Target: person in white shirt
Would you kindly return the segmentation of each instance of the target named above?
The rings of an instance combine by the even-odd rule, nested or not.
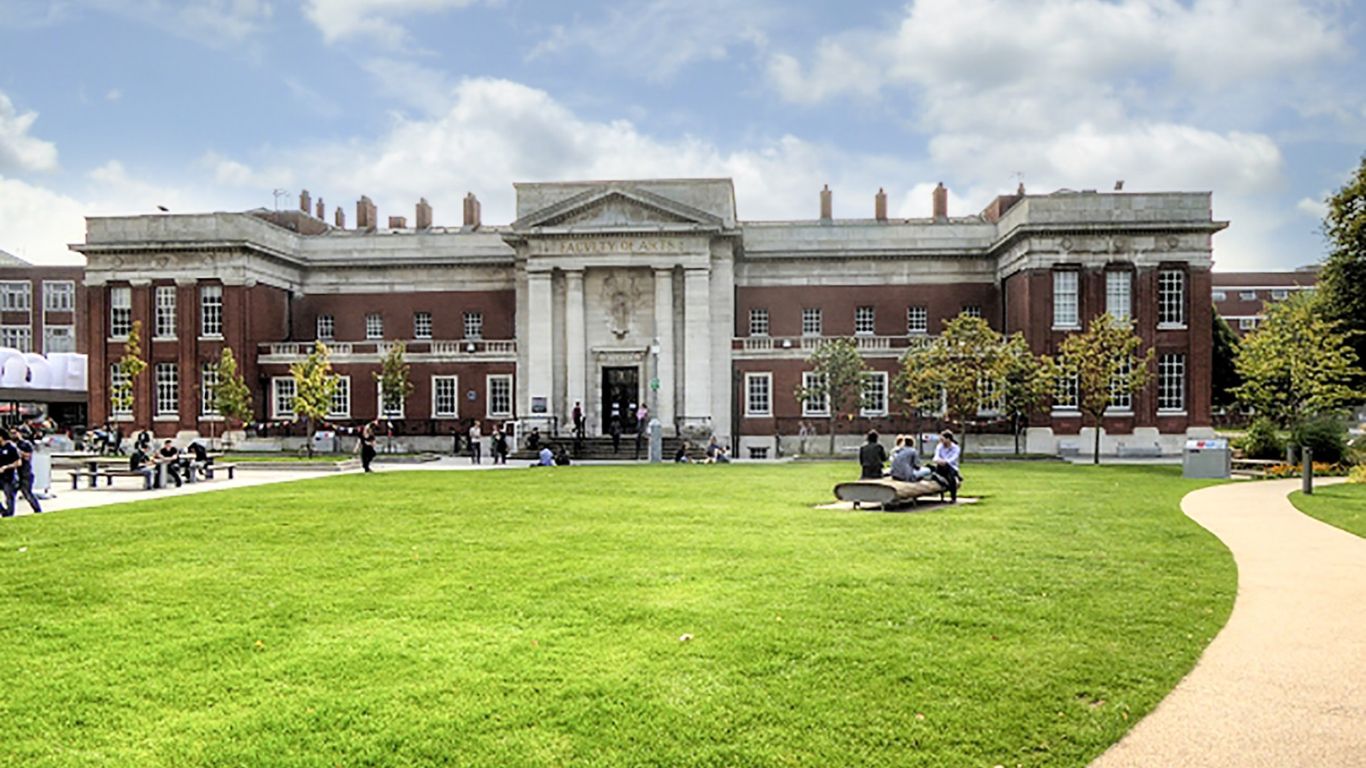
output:
[[[951,500],[956,502],[957,491],[962,478],[959,469],[959,462],[961,454],[961,447],[957,444],[951,431],[946,430],[941,433],[940,440],[936,447],[932,468],[935,474],[950,491]]]

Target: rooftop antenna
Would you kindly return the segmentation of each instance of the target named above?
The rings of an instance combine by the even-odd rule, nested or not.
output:
[[[274,197],[274,206],[276,211],[279,212],[279,203],[281,198],[290,194],[287,190],[279,188],[275,188],[272,193]]]

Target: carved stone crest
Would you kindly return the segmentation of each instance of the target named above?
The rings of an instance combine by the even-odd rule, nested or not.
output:
[[[629,335],[632,316],[642,300],[642,292],[637,278],[617,274],[609,275],[604,284],[604,291],[607,309],[606,317],[608,329],[619,341]]]

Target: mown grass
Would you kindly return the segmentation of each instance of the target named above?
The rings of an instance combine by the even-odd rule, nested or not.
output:
[[[1295,507],[1307,515],[1366,539],[1366,484],[1345,484],[1323,485],[1315,487],[1313,495],[1305,496],[1300,490],[1292,493],[1290,498]]]
[[[479,473],[387,472],[260,487],[4,521],[0,528],[0,763],[13,765],[270,766],[458,765],[481,766],[1084,765],[1121,735],[1177,682],[1226,619],[1236,589],[1233,561],[1217,541],[1178,512],[1178,499],[1196,486],[1167,468],[992,464],[971,468],[966,490],[982,503],[916,515],[816,510],[848,465],[784,466],[575,468]]]

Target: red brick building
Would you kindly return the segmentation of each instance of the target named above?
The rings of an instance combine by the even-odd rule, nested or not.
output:
[[[1317,284],[1319,268],[1316,264],[1287,272],[1215,272],[1212,277],[1212,299],[1217,310],[1240,338],[1255,329],[1265,317],[1265,306],[1269,303],[1284,300],[1297,292],[1313,290]]]

